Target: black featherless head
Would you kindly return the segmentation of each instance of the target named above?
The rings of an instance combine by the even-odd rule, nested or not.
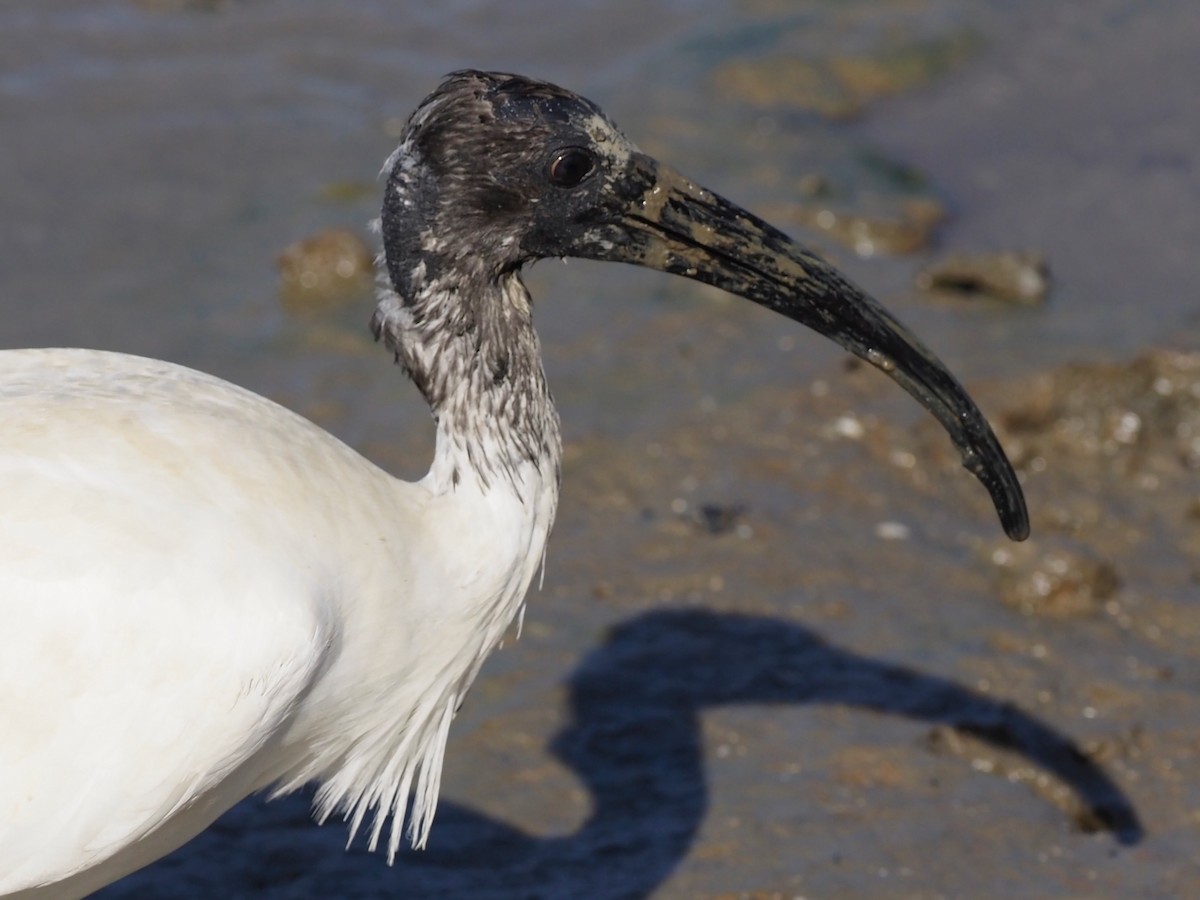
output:
[[[508,74],[461,71],[453,74],[421,104],[408,123],[400,145],[391,159],[382,222],[389,277],[399,303],[413,303],[432,278],[441,278],[441,297],[461,296],[464,309],[505,277],[515,277],[523,264],[542,257],[569,256],[633,263],[702,281],[759,303],[821,333],[888,374],[939,420],[962,453],[963,463],[988,489],[1007,534],[1018,541],[1029,534],[1028,515],[1019,481],[983,415],[945,366],[885,309],[818,256],[767,223],[637,150],[595,104],[552,84]],[[459,318],[474,323],[487,313],[477,309]],[[427,315],[418,308],[409,318]]]

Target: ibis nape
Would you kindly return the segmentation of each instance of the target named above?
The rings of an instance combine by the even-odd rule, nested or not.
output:
[[[830,338],[885,372],[935,415],[990,494],[1006,533],[1019,541],[1029,532],[1020,482],[983,415],[945,366],[882,307],[815,254],[760,219],[640,152],[595,104],[552,84],[510,74],[464,71],[451,74],[412,114],[389,161],[381,216],[383,283],[371,327],[427,401],[436,425],[436,450],[428,473],[414,484],[396,479],[305,419],[234,384],[167,362],[95,350],[35,349],[0,351],[0,896],[82,897],[180,846],[253,791],[287,793],[315,781],[317,818],[339,812],[392,860],[404,836],[420,847],[430,835],[450,722],[482,664],[517,615],[543,557],[560,493],[560,425],[544,373],[522,267],[540,258],[576,257],[633,263],[705,282],[763,305]]]

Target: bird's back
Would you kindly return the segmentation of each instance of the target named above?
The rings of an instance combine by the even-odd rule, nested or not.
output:
[[[0,352],[0,894],[64,875],[139,842],[133,868],[189,836],[273,773],[259,765],[284,737],[289,715],[337,646],[339,590],[337,556],[348,552],[345,531],[371,532],[361,519],[371,494],[386,500],[396,482],[308,421],[252,393],[186,368],[129,356],[77,349]],[[172,825],[147,841],[143,838],[174,816]]]

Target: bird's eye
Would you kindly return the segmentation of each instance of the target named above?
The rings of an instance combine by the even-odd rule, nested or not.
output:
[[[579,184],[594,168],[595,162],[591,153],[581,148],[567,148],[557,152],[548,167],[547,173],[550,181],[554,184],[561,187],[573,187]]]

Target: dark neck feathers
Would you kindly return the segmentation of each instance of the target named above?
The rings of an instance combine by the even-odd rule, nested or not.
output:
[[[478,246],[479,233],[457,234],[454,223],[438,221],[439,199],[403,144],[394,158],[381,220],[388,280],[371,323],[377,339],[383,340],[428,402],[439,427],[439,454],[447,450],[456,457],[455,481],[471,468],[486,487],[496,475],[515,481],[523,464],[530,463],[556,479],[560,452],[559,424],[542,368],[539,340],[533,326],[531,300],[516,267],[499,265]]]

